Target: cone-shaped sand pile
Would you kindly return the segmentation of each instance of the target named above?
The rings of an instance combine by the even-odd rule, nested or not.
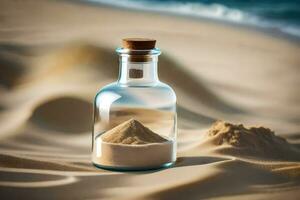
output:
[[[95,149],[96,153],[93,157],[93,162],[100,167],[106,167],[118,169],[147,169],[158,168],[173,163],[176,159],[175,142],[167,139],[155,133],[136,120],[130,119],[109,130],[96,139]]]
[[[102,137],[102,141],[110,143],[129,144],[140,144],[157,143],[166,142],[167,140],[159,135],[153,132],[149,129],[136,120],[132,119],[129,120],[125,122],[106,132]]]

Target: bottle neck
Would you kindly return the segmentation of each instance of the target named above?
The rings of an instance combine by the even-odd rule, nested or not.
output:
[[[123,84],[121,85],[140,86],[149,86],[154,85],[159,82],[158,76],[157,73],[157,66],[158,56],[156,55],[151,55],[150,59],[147,60],[142,62],[138,61],[134,61],[127,55],[120,55],[119,64],[119,74],[118,83]]]

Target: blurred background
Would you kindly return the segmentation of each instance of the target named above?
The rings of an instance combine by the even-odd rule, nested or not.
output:
[[[300,19],[299,2],[295,0],[286,1],[280,0],[273,1],[267,0],[258,1],[252,0],[245,1],[237,0],[230,0],[226,1],[222,0],[144,0],[140,1],[136,0],[128,0],[122,1],[114,0],[110,1],[106,0],[91,0],[87,2],[98,3],[137,10],[150,11],[155,12],[153,11],[178,15],[191,16],[201,18],[219,20],[222,22],[231,22],[240,25],[250,25],[263,28],[270,29],[275,32],[281,32],[298,37],[300,36]]]
[[[123,37],[148,37],[157,39],[157,46],[161,48],[163,53],[159,61],[159,77],[177,90],[179,108],[179,125],[183,128],[203,128],[216,119],[224,119],[254,123],[265,123],[282,132],[287,131],[276,124],[282,120],[290,124],[288,132],[298,131],[299,113],[299,94],[297,86],[299,82],[299,39],[300,9],[297,1],[210,1],[204,0],[192,1],[163,1],[149,0],[137,1],[133,0],[117,1],[94,0],[86,1],[30,1],[25,2],[15,1],[2,1],[1,6],[0,58],[1,66],[0,80],[1,88],[1,96],[0,105],[4,113],[19,112],[17,119],[10,117],[1,120],[9,132],[28,120],[35,123],[50,123],[58,129],[68,125],[73,131],[73,123],[76,119],[79,132],[89,131],[90,123],[91,102],[96,92],[104,85],[117,79],[118,73],[118,58],[114,51],[121,43]]]

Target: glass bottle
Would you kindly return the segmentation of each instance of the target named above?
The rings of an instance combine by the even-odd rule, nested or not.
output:
[[[96,95],[94,102],[94,120],[92,144],[92,161],[95,166],[102,168],[117,170],[141,170],[152,169],[170,166],[176,161],[176,144],[177,126],[176,97],[175,93],[171,87],[159,80],[157,72],[157,68],[158,56],[162,53],[159,49],[155,47],[155,40],[149,39],[128,38],[123,40],[123,47],[115,49],[119,56],[119,77],[117,81],[102,88]],[[131,120],[146,127],[166,140],[166,143],[132,144],[121,144],[104,142],[102,138],[107,131],[123,123],[128,120]]]

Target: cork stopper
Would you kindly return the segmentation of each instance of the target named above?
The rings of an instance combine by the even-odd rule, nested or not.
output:
[[[122,40],[122,44],[123,48],[127,49],[136,50],[147,50],[154,49],[155,47],[156,40],[147,38],[125,38]]]

